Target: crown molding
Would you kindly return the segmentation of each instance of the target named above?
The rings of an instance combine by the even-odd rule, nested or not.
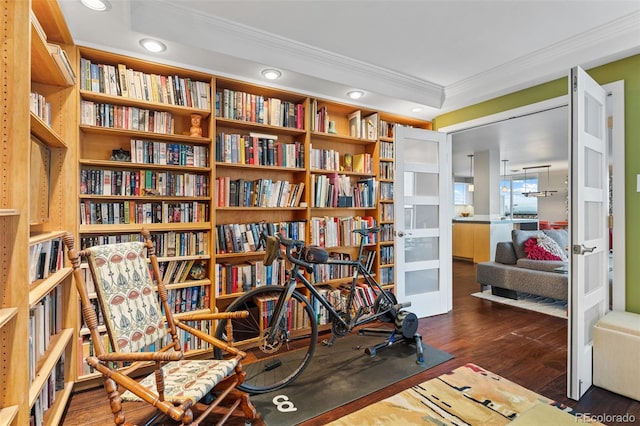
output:
[[[132,30],[181,44],[241,58],[255,62],[267,64],[327,81],[333,81],[366,91],[392,97],[397,97],[435,108],[440,108],[444,100],[444,88],[439,85],[381,67],[356,60],[218,17],[198,13],[175,2],[159,0],[152,2],[133,2],[131,8],[131,22]]]
[[[635,12],[579,35],[575,36],[476,75],[445,87],[445,100],[442,113],[477,103],[558,78],[565,77],[573,66],[579,65],[585,68],[601,65],[630,55],[640,51],[640,12]]]

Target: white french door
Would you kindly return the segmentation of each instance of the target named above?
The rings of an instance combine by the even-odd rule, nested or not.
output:
[[[592,346],[593,326],[608,311],[608,188],[606,102],[606,92],[580,67],[572,68],[569,80],[570,104],[570,178],[571,182],[570,211],[571,223],[569,235],[571,254],[569,277],[571,284],[569,303],[569,348],[567,396],[577,401],[592,384]]]
[[[395,206],[394,211],[396,231],[395,246],[395,279],[397,291],[397,298],[399,302],[411,301],[410,310],[420,318],[445,313],[452,309],[452,297],[451,208],[452,204],[451,137],[445,134],[437,132],[405,127],[397,127],[395,133],[396,163],[394,190],[395,194]]]

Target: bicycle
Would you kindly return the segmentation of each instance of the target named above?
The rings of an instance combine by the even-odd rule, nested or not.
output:
[[[377,320],[384,322],[395,322],[396,331],[403,326],[403,321],[406,317],[409,330],[404,338],[415,338],[419,341],[419,335],[415,334],[417,327],[417,316],[399,311],[411,303],[399,304],[391,291],[383,289],[364,263],[365,236],[378,233],[381,228],[354,229],[361,236],[356,260],[330,258],[326,250],[317,246],[307,246],[304,241],[288,239],[279,234],[268,235],[264,231],[260,241],[265,244],[265,265],[269,265],[280,255],[282,245],[290,266],[285,284],[256,287],[243,294],[228,307],[226,311],[249,311],[249,318],[232,320],[233,335],[231,341],[227,337],[227,320],[219,321],[214,337],[232,343],[240,341],[258,345],[257,360],[243,365],[247,375],[240,388],[250,393],[264,393],[284,387],[294,381],[310,363],[316,348],[318,333],[316,314],[307,298],[297,290],[298,282],[325,308],[331,321],[331,339],[322,343],[332,345],[336,338],[345,336],[356,327]],[[304,272],[313,273],[315,263],[353,267],[351,284],[345,289],[346,299],[343,306],[335,308],[305,276]],[[368,302],[356,308],[356,299],[362,303],[363,298],[357,298],[356,291],[359,283],[364,282],[376,295],[373,303]],[[393,341],[368,349],[369,356],[375,356],[375,351],[381,347],[393,345]],[[418,351],[418,362],[421,363],[422,347],[420,343]],[[213,355],[220,359],[224,354],[217,350]]]

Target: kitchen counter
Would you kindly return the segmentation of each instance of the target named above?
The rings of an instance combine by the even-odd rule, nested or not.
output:
[[[514,229],[538,229],[538,219],[504,219],[497,217],[491,217],[487,215],[477,215],[469,217],[455,217],[452,221],[453,230],[452,235],[452,251],[453,257],[471,260],[475,263],[487,261],[494,259],[496,246],[498,242],[511,240],[511,231]]]
[[[532,223],[538,224],[538,219],[525,219],[515,218],[517,219],[495,217],[491,217],[487,215],[474,215],[476,216],[464,217],[459,216],[453,218],[453,222],[468,223],[495,224],[512,223],[510,224]]]

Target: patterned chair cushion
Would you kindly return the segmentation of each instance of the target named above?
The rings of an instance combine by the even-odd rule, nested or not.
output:
[[[188,399],[195,403],[203,397],[223,379],[233,372],[238,363],[237,358],[226,360],[186,360],[171,362],[162,367],[165,387],[165,400],[175,403],[181,403]],[[139,383],[157,394],[155,374],[151,374]],[[143,401],[130,391],[125,391],[120,398],[125,401]]]
[[[167,334],[162,313],[153,286],[148,264],[143,254],[144,246],[143,242],[128,242],[93,247],[89,249],[90,255],[88,259],[96,274],[96,290],[103,304],[105,324],[110,328],[114,341],[115,351],[128,353],[138,351],[162,338]]]

